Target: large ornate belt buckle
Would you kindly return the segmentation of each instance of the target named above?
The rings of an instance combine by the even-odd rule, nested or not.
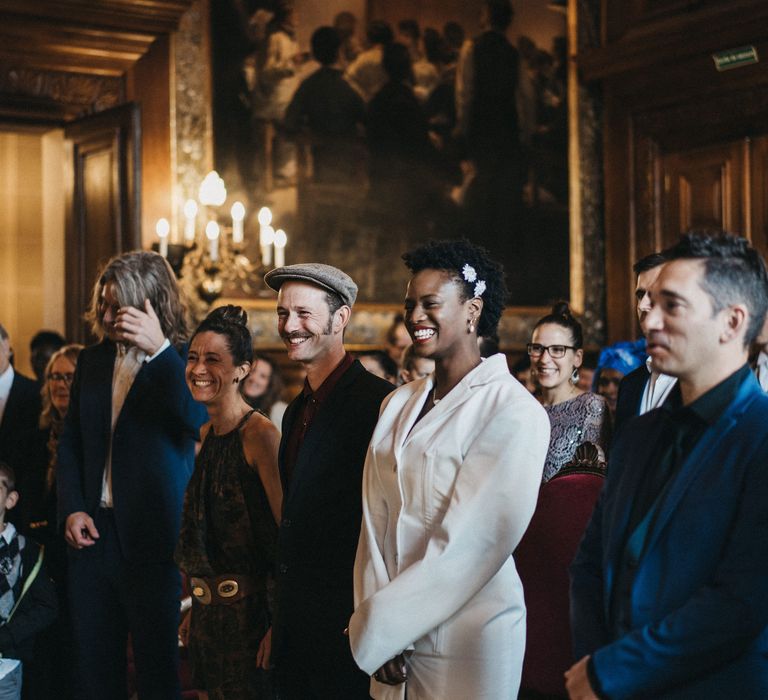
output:
[[[211,589],[205,580],[200,578],[192,577],[191,576],[190,581],[192,589],[191,590],[192,594],[198,602],[204,605],[209,605],[212,600],[212,593]]]
[[[233,579],[227,579],[219,583],[217,587],[217,593],[222,598],[230,598],[236,596],[239,590],[239,586],[237,581]]]

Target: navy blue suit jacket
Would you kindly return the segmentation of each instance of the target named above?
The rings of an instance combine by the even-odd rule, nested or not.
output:
[[[171,561],[178,536],[184,492],[193,469],[195,441],[199,439],[199,429],[207,417],[204,407],[192,399],[184,378],[184,355],[171,346],[140,369],[127,395],[114,429],[112,448],[112,477],[114,516],[123,556],[129,561],[162,562]],[[116,346],[108,340],[82,350],[78,361],[64,430],[59,442],[57,476],[59,525],[73,512],[84,511],[93,517],[99,506],[111,426],[111,392]]]
[[[633,629],[620,639],[612,636],[611,597],[626,537],[631,505],[639,484],[654,467],[654,451],[662,429],[663,415],[660,409],[630,420],[614,442],[605,486],[572,567],[571,608],[576,659],[590,653],[601,688],[609,698],[768,698],[768,409],[768,398],[750,373],[717,423],[706,430],[674,478],[638,565],[628,604]]]
[[[651,376],[644,362],[642,365],[623,377],[619,386],[616,409],[613,422],[614,434],[618,431],[620,426],[630,418],[639,415],[644,390]]]

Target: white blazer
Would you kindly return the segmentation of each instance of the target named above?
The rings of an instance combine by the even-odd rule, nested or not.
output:
[[[357,664],[370,675],[402,651],[408,651],[408,700],[430,699],[451,700],[517,698],[525,644],[525,607],[522,587],[512,556],[534,512],[549,441],[550,424],[544,409],[509,372],[504,355],[490,357],[472,371],[414,426],[416,420],[433,386],[432,377],[400,387],[386,398],[368,450],[363,479],[363,519],[354,572],[356,610],[348,625],[352,651]],[[389,687],[372,680],[371,693],[376,699],[403,699],[404,685]]]

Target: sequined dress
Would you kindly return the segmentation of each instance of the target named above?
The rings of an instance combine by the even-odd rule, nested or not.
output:
[[[551,425],[550,443],[544,468],[543,482],[549,481],[566,464],[573,458],[577,447],[586,441],[594,443],[606,453],[610,438],[610,426],[609,409],[604,398],[596,394],[587,392],[566,401],[550,406],[545,406]]]
[[[211,700],[260,700],[272,697],[266,672],[256,668],[256,657],[259,644],[270,624],[267,597],[268,578],[274,563],[277,529],[266,494],[256,469],[247,463],[243,450],[240,430],[252,415],[252,411],[230,432],[220,436],[209,430],[196,461],[195,470],[187,488],[180,537],[176,552],[176,562],[187,575],[211,578],[227,573],[251,576],[257,584],[253,594],[231,605],[203,605],[194,600],[193,606],[189,649],[195,687],[207,690]]]

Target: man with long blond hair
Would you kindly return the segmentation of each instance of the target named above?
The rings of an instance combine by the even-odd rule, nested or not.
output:
[[[189,336],[186,312],[171,268],[161,255],[137,250],[111,259],[97,278],[87,317],[100,341],[81,352],[71,391],[70,405],[58,451],[58,521],[70,546],[69,590],[78,683],[84,698],[99,700],[126,696],[126,649],[129,632],[135,657],[139,697],[167,700],[180,696],[177,669],[177,634],[180,581],[173,559],[185,487],[193,468],[195,442],[206,411],[193,401],[185,382],[185,342]]]

